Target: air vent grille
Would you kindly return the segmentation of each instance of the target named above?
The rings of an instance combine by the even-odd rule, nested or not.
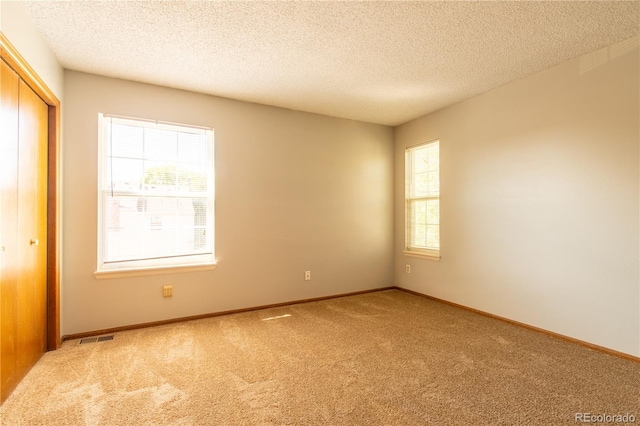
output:
[[[80,340],[78,344],[82,345],[83,344],[95,343],[97,342],[110,341],[114,339],[114,335],[107,335],[103,336],[95,337],[84,338]]]

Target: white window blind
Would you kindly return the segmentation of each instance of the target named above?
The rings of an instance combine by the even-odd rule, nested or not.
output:
[[[207,129],[100,115],[99,226],[98,270],[129,269],[167,266],[214,263],[214,182],[213,131]]]
[[[440,245],[440,209],[439,140],[406,149],[406,252],[439,257]]]

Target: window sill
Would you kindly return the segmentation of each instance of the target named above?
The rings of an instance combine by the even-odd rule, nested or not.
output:
[[[120,269],[96,271],[94,273],[95,279],[99,280],[125,278],[141,276],[157,275],[200,271],[213,270],[216,268],[217,264],[213,263],[208,263],[206,264],[176,265],[168,266],[157,266],[144,268],[126,269]]]
[[[441,257],[439,252],[424,252],[408,251],[406,250],[402,252],[405,256],[421,258],[437,261],[440,261]]]

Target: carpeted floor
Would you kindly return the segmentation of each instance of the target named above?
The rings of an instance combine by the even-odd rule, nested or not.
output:
[[[505,323],[396,290],[373,293],[212,318],[115,334],[114,340],[79,345],[77,340],[65,342],[60,350],[45,355],[0,409],[1,425],[368,425],[547,425],[576,424],[575,413],[631,415],[640,423],[640,364],[610,356]]]

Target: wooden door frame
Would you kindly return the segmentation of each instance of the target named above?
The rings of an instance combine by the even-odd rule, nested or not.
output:
[[[47,206],[47,350],[54,350],[60,347],[60,254],[61,250],[60,237],[61,212],[60,197],[60,102],[55,95],[10,42],[2,32],[0,32],[0,56],[18,75],[48,106],[48,184],[47,193],[48,197]]]

